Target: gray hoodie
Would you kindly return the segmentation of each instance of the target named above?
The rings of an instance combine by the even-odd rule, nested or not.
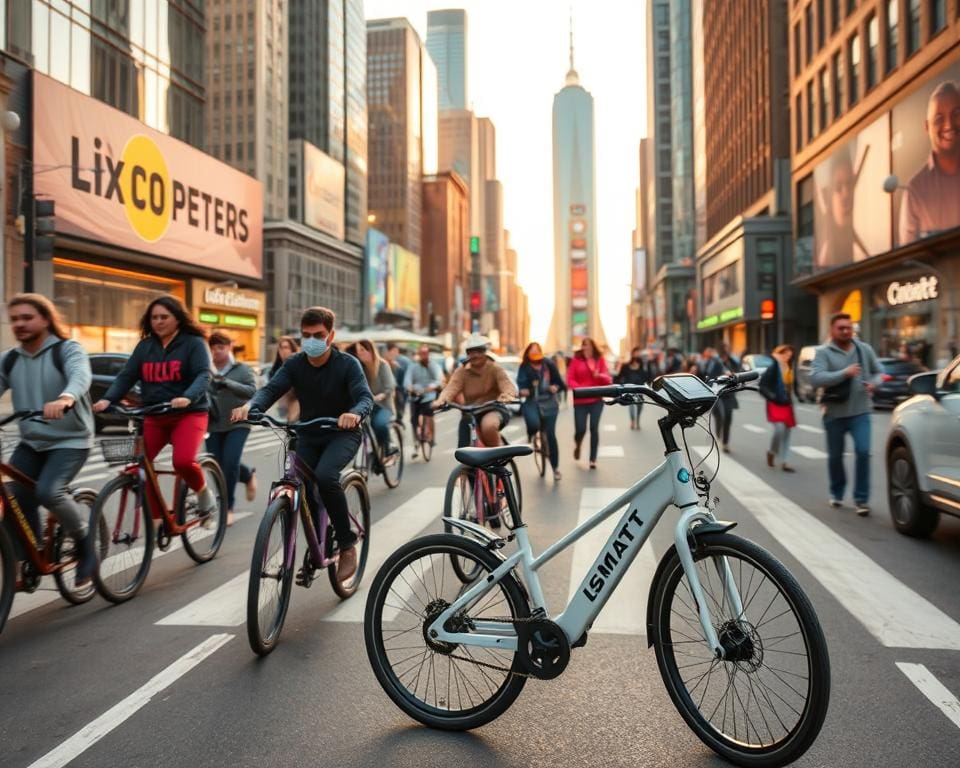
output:
[[[18,359],[11,368],[9,382],[4,374],[3,361],[10,352],[5,353],[0,360],[0,396],[7,390],[11,390],[14,411],[42,410],[44,404],[55,400],[65,393],[75,397],[75,406],[66,413],[62,419],[44,423],[26,420],[19,422],[23,443],[40,452],[63,448],[80,449],[91,448],[93,444],[94,424],[88,393],[92,377],[88,355],[77,341],[69,340],[62,341],[61,354],[64,373],[58,371],[49,348],[61,340],[50,334],[35,355],[28,354],[22,347],[17,348]]]
[[[871,411],[871,401],[865,385],[867,382],[876,383],[882,371],[874,351],[869,345],[853,338],[853,345],[848,352],[843,351],[832,340],[818,347],[811,365],[810,384],[816,388],[835,386],[844,380],[843,370],[853,364],[860,364],[862,369],[861,374],[852,380],[849,397],[845,402],[823,404],[824,417],[828,419],[860,415]],[[858,358],[857,349],[861,352]]]

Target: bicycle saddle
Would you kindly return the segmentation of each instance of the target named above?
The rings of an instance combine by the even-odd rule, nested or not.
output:
[[[493,448],[465,448],[457,449],[454,454],[457,461],[468,466],[479,468],[489,468],[505,464],[511,458],[530,455],[533,451],[529,445],[507,445]]]

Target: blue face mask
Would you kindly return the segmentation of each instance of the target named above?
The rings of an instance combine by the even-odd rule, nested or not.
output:
[[[327,341],[326,339],[318,339],[310,337],[310,338],[303,339],[302,346],[303,351],[310,357],[315,358],[319,357],[325,354],[328,348]]]

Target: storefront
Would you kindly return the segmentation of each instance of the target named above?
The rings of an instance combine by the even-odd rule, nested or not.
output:
[[[262,359],[266,321],[266,293],[196,279],[191,281],[191,306],[193,314],[208,331],[221,331],[231,338],[234,344],[234,353],[237,359],[256,362]]]

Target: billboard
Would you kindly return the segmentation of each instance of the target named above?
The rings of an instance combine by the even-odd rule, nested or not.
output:
[[[392,243],[389,247],[390,257],[390,271],[388,297],[389,309],[409,313],[418,321],[420,310],[420,257],[416,254]]]
[[[303,141],[303,164],[304,168],[303,201],[304,223],[336,238],[343,239],[345,235],[345,209],[344,200],[345,178],[345,166],[308,142]]]
[[[260,182],[184,143],[152,129],[128,115],[38,73],[33,72],[34,190],[38,196],[56,201],[56,233],[80,237],[183,262],[197,264],[241,276],[262,278],[263,191]]]
[[[496,276],[489,275],[483,277],[483,304],[485,312],[495,312],[499,311],[498,291],[498,280]]]
[[[814,174],[814,233],[815,239],[814,270],[818,271],[862,260],[891,249],[891,209],[889,197],[883,188],[884,179],[889,175],[889,115],[885,114],[837,149],[816,167]]]
[[[914,92],[892,110],[892,173],[898,177],[899,186],[894,201],[895,245],[904,245],[960,225],[960,62],[928,79]]]
[[[386,308],[388,277],[390,265],[389,239],[384,233],[368,226],[366,239],[365,258],[365,287],[368,315],[370,322],[381,311]]]

